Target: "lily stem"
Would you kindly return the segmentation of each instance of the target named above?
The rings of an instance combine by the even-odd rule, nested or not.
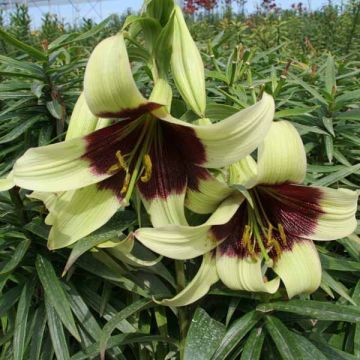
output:
[[[179,307],[178,310],[179,329],[180,337],[180,343],[179,347],[180,355],[180,360],[184,360],[184,353],[185,343],[188,327],[188,316],[186,307]],[[177,286],[178,293],[184,289],[186,285],[186,281],[184,267],[184,260],[175,260],[175,266]]]
[[[11,199],[15,207],[15,211],[16,211],[18,218],[21,224],[25,224],[26,222],[26,218],[24,208],[24,206],[21,198],[19,192],[20,189],[16,187],[13,188],[9,190],[10,196]]]

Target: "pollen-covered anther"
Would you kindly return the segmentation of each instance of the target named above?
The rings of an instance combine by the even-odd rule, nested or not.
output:
[[[243,245],[246,249],[253,261],[256,261],[257,259],[256,253],[255,253],[253,245],[251,242],[251,236],[252,234],[250,225],[245,225],[245,227],[242,238],[242,243]]]
[[[128,166],[125,159],[121,153],[121,152],[122,151],[118,150],[115,155],[117,160],[117,163],[111,166],[108,170],[109,173],[113,173],[122,170],[128,171]]]
[[[142,182],[146,183],[147,182],[151,179],[152,173],[152,163],[151,158],[149,154],[145,154],[143,158],[143,162],[144,170],[145,171],[144,175],[140,178]]]
[[[274,249],[276,253],[277,257],[280,257],[282,253],[282,250],[280,244],[276,239],[272,238],[268,240],[268,245],[272,246]]]
[[[122,188],[120,192],[122,194],[126,193],[128,189],[131,178],[131,176],[129,172],[127,172],[125,178]]]
[[[283,226],[280,224],[278,224],[278,228],[280,236],[280,238],[284,246],[285,245],[286,247],[287,243],[287,239]]]

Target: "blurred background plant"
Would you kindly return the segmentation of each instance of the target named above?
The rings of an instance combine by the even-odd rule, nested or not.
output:
[[[120,212],[103,228],[82,240],[72,249],[49,252],[46,246],[48,227],[44,225],[45,209],[41,203],[28,200],[26,192],[15,189],[0,195],[0,359],[99,359],[100,349],[110,359],[179,359],[179,345],[185,359],[297,359],[358,359],[360,355],[360,241],[357,235],[318,246],[323,266],[323,285],[311,298],[304,296],[287,302],[283,291],[271,296],[232,291],[216,285],[207,297],[181,311],[189,331],[185,342],[183,329],[179,329],[179,310],[162,307],[152,301],[152,297],[168,297],[177,292],[174,262],[164,258],[160,263],[155,256],[138,244],[134,250],[144,261],[155,261],[153,266],[144,267],[125,265],[114,252],[93,247],[148,222],[146,214],[136,215],[135,208]],[[289,10],[281,10],[274,1],[264,1],[254,14],[245,15],[243,9],[246,1],[188,1],[184,4],[191,30],[200,47],[206,70],[208,104],[206,116],[215,122],[254,103],[264,89],[276,99],[276,119],[290,120],[302,135],[308,155],[308,184],[358,189],[360,181],[360,19],[360,2],[352,0],[340,7],[330,4],[312,12],[299,2]],[[45,14],[40,29],[32,29],[26,6],[18,6],[0,31],[0,175],[6,174],[20,155],[28,148],[62,140],[75,102],[81,90],[84,70],[89,54],[100,40],[119,31],[129,13],[112,16],[99,24],[85,18],[79,26],[66,24],[54,15]],[[146,89],[145,74],[151,74],[149,67],[141,62],[148,55],[138,31],[128,31],[127,38],[135,78],[141,89]],[[171,112],[186,121],[195,121],[197,116],[188,109],[176,92]],[[186,282],[193,277],[200,263],[197,259],[186,262]]]

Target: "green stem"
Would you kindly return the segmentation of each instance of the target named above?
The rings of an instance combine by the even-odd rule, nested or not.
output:
[[[179,329],[180,337],[179,352],[180,350],[180,360],[184,360],[184,351],[185,343],[188,327],[188,320],[187,311],[186,307],[179,307],[178,310]],[[180,260],[175,260],[175,266],[177,286],[177,291],[180,292],[185,288],[186,282],[184,267],[184,261]]]
[[[27,222],[23,204],[22,200],[19,194],[19,191],[20,189],[16,187],[13,188],[9,190],[10,196],[11,199],[15,207],[15,210],[17,214],[21,224],[25,224]]]

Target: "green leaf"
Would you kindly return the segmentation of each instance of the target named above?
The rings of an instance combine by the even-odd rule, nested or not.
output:
[[[220,344],[225,334],[225,326],[221,323],[213,319],[207,314],[205,310],[198,308],[193,316],[189,330],[186,338],[184,354],[184,360],[209,360]]]
[[[316,99],[323,104],[327,106],[329,104],[328,103],[320,93],[312,86],[304,82],[304,81],[292,74],[289,74],[289,76],[291,80],[289,80],[289,83],[294,83],[301,86],[308,92]]]
[[[29,55],[37,59],[38,60],[45,62],[47,61],[47,56],[42,52],[36,49],[17,39],[2,29],[0,27],[0,37],[14,46],[22,50]]]
[[[99,344],[100,349],[101,359],[105,359],[105,353],[107,346],[107,344],[110,338],[112,333],[116,328],[118,323],[122,321],[132,315],[150,306],[154,301],[147,299],[142,299],[135,302],[123,309],[110,320],[104,327],[100,336],[100,346]]]
[[[229,105],[221,104],[211,103],[207,105],[205,117],[209,118],[213,121],[219,121],[231,116],[232,115],[239,111],[239,109]]]
[[[11,255],[11,259],[8,261],[0,271],[0,275],[3,275],[13,271],[19,264],[25,255],[30,245],[30,240],[24,236],[24,237],[16,247],[14,251],[13,251]]]
[[[13,129],[5,135],[1,137],[0,138],[0,144],[4,144],[12,141],[16,139],[24,133],[29,129],[37,122],[40,120],[39,116],[36,116],[25,121],[18,126]]]
[[[35,284],[34,279],[29,279],[25,284],[22,290],[19,301],[16,314],[15,325],[14,337],[13,342],[14,360],[21,360],[24,358],[26,334],[27,328],[27,321],[33,293],[34,292]]]
[[[99,325],[85,302],[83,299],[72,285],[68,293],[69,300],[71,308],[74,314],[81,324],[86,331],[94,340],[98,339],[100,335],[101,329]]]
[[[106,350],[118,345],[124,345],[138,343],[142,344],[144,343],[163,342],[175,345],[177,346],[177,342],[172,338],[155,335],[147,335],[136,333],[138,334],[122,334],[110,337],[107,345]],[[87,360],[94,357],[98,356],[99,352],[99,342],[97,342],[89,346],[83,351],[80,352],[71,357],[71,360]]]
[[[335,280],[330,274],[323,270],[322,275],[322,285],[323,283],[326,285],[330,287],[330,288],[341,296],[348,301],[353,305],[357,305],[348,293],[348,289],[340,282]]]
[[[37,310],[35,314],[34,325],[34,329],[36,329],[36,333],[32,336],[29,356],[29,360],[39,360],[41,351],[41,346],[43,341],[43,337],[46,325],[46,318],[45,309],[43,305],[41,305]]]
[[[19,297],[22,291],[22,287],[19,285],[9,290],[5,293],[1,294],[0,299],[0,317],[6,314],[7,311],[15,304]]]
[[[214,360],[224,360],[246,335],[258,322],[262,316],[262,315],[254,311],[249,312],[233,323],[226,333],[221,343],[212,358]]]
[[[24,61],[20,61],[3,55],[0,55],[0,63],[2,63],[7,66],[27,72],[36,79],[43,80],[44,82],[45,78],[45,75],[43,71],[42,67],[36,64],[31,64]]]
[[[134,212],[127,210],[117,212],[112,218],[111,218],[109,222],[100,229],[88,236],[78,241],[73,248],[65,266],[63,276],[70,268],[79,257],[92,248],[106,241],[119,238],[122,231],[133,225],[136,220],[136,216]]]
[[[328,186],[340,181],[350,175],[354,173],[355,173],[359,172],[360,168],[360,163],[349,167],[345,167],[342,169],[322,178],[318,180],[315,180],[312,185],[317,186]]]
[[[306,338],[294,332],[289,332],[288,336],[290,336],[293,340],[300,354],[300,355],[299,359],[304,360],[327,360],[328,358],[312,343]]]
[[[335,257],[320,253],[320,256],[322,264],[324,269],[340,271],[360,271],[360,262],[354,261],[350,261],[340,256]]]
[[[267,332],[269,333],[283,359],[284,360],[295,360],[302,359],[298,350],[296,346],[296,343],[289,335],[290,330],[278,319],[272,316],[268,316],[265,323]]]
[[[358,358],[360,358],[360,322],[359,322],[355,324],[354,343],[354,355]],[[353,299],[356,303],[360,303],[360,280],[358,281],[353,293]]]
[[[64,325],[75,338],[80,342],[80,337],[77,329],[75,323],[71,310],[69,302],[65,292],[49,260],[42,256],[38,254],[36,261],[36,267],[38,275],[43,287],[49,303],[54,308]]]
[[[325,141],[325,147],[328,160],[330,164],[332,163],[334,150],[333,138],[330,136],[326,136],[324,137]]]
[[[293,117],[301,115],[307,115],[318,108],[318,106],[312,106],[314,107],[301,108],[297,108],[280,110],[275,113],[275,119],[277,119]]]
[[[336,321],[355,322],[360,321],[360,310],[358,307],[347,305],[340,305],[331,303],[312,300],[290,300],[286,302],[277,302],[265,304],[262,304],[257,307],[257,311],[265,312],[277,311],[293,313],[315,319],[330,321]]]
[[[263,343],[265,338],[265,334],[262,328],[260,327],[258,328],[254,328],[251,332],[246,342],[245,343],[243,352],[242,352],[240,360],[259,360],[261,355]]]
[[[56,356],[57,360],[70,360],[70,355],[67,342],[66,341],[65,335],[62,323],[58,315],[48,298],[46,296],[45,301],[47,318],[47,322],[51,338],[52,343]]]
[[[329,55],[327,59],[325,70],[325,78],[324,80],[325,84],[325,88],[327,92],[327,93],[331,95],[333,91],[333,88],[336,87],[336,71],[335,64],[333,56]]]

